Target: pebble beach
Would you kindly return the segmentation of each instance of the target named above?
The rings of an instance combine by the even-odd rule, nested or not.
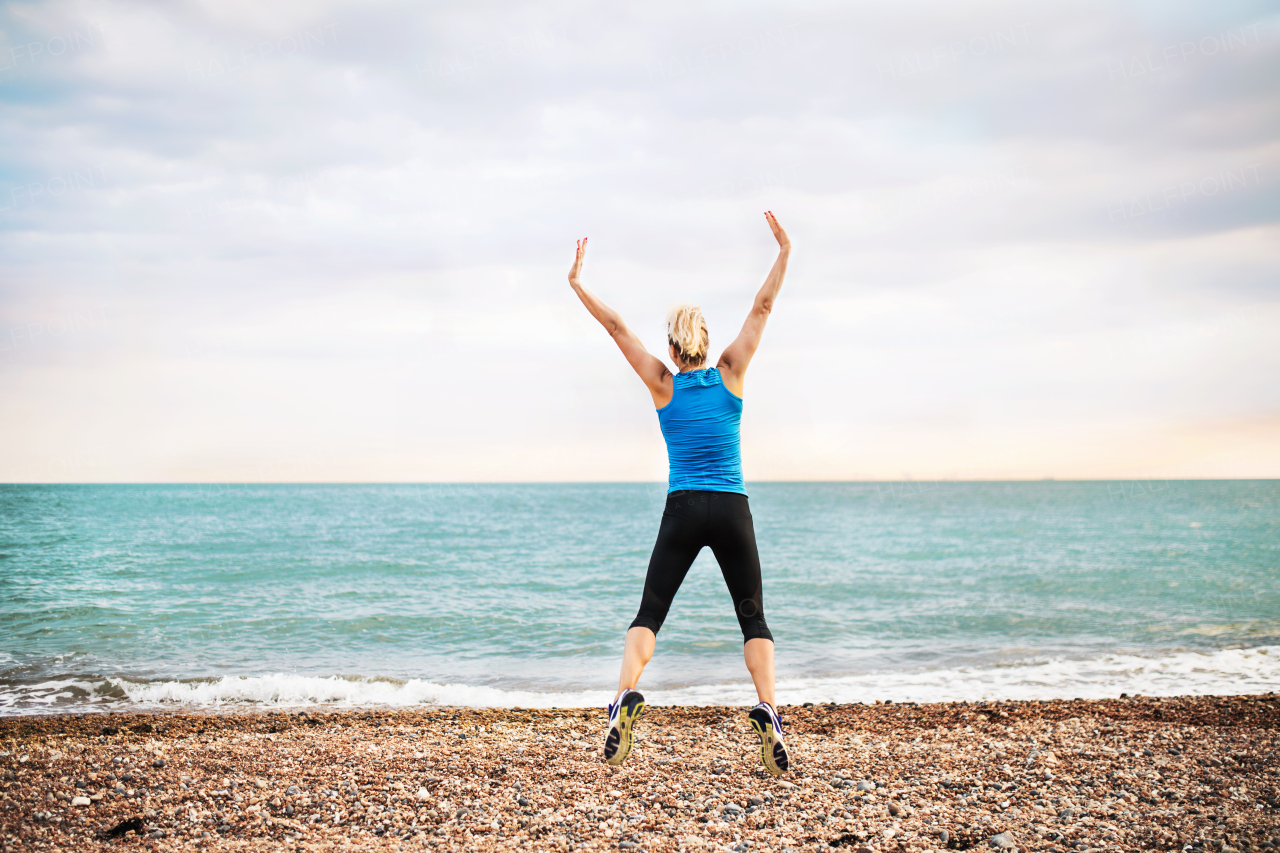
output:
[[[1149,849],[1229,852],[1280,849],[1280,794],[1276,758],[1280,696],[1256,696],[929,704],[825,704],[782,708],[793,770],[779,780],[765,774],[741,707],[649,707],[638,725],[635,749],[620,769],[600,761],[604,709],[505,709],[441,708],[283,711],[237,714],[130,714],[0,718],[0,837],[4,850],[211,849],[244,850],[661,850],[806,851],[845,847],[860,851]]]

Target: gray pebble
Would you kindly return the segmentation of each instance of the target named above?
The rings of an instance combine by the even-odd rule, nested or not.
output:
[[[301,793],[300,788],[296,785],[292,785],[286,790],[286,794],[290,796],[295,796]]]
[[[940,842],[945,845],[949,842],[950,838],[950,833],[945,829],[940,829],[937,834]]]
[[[991,837],[988,842],[991,846],[999,848],[1007,848],[1015,846],[1012,838],[1008,832],[1003,832]]]
[[[864,780],[858,782],[856,788],[857,791],[874,791],[876,787],[874,782]]]
[[[153,768],[163,768],[166,764],[165,760],[161,758],[156,758],[152,763]]]

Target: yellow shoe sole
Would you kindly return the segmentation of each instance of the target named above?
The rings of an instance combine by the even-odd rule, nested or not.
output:
[[[632,705],[624,706],[619,710],[618,719],[618,725],[619,741],[612,756],[608,755],[610,743],[606,739],[606,763],[616,766],[624,763],[630,753],[633,743],[633,728],[636,721],[644,712],[646,704],[642,698]]]
[[[761,761],[767,771],[774,776],[781,776],[789,769],[789,760],[784,743],[764,711],[758,712],[753,711],[749,716],[749,721],[752,728],[760,738]]]

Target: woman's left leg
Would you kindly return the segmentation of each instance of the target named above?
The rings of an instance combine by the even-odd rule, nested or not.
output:
[[[625,688],[635,688],[642,670],[652,656],[656,642],[656,635],[661,629],[676,594],[703,545],[700,535],[703,508],[701,497],[690,499],[688,491],[669,495],[648,567],[638,612],[627,630],[618,690],[619,696]]]
[[[705,513],[703,499],[687,491],[669,494],[647,573],[639,610],[627,632],[617,694],[609,706],[610,717],[605,739],[604,758],[610,765],[618,765],[625,761],[631,750],[634,724],[645,708],[643,695],[635,690],[640,675],[653,653],[657,634],[665,620],[673,599],[702,545],[698,538],[699,520]]]
[[[635,688],[645,666],[652,657],[656,644],[656,635],[649,627],[636,626],[628,629],[625,639],[623,661],[621,667],[619,684],[615,699],[627,688]]]

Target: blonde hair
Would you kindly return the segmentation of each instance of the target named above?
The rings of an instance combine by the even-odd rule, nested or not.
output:
[[[667,314],[667,335],[670,344],[674,346],[681,361],[690,366],[698,366],[706,360],[709,346],[709,337],[705,320],[699,306],[689,304],[679,304],[672,308]]]

